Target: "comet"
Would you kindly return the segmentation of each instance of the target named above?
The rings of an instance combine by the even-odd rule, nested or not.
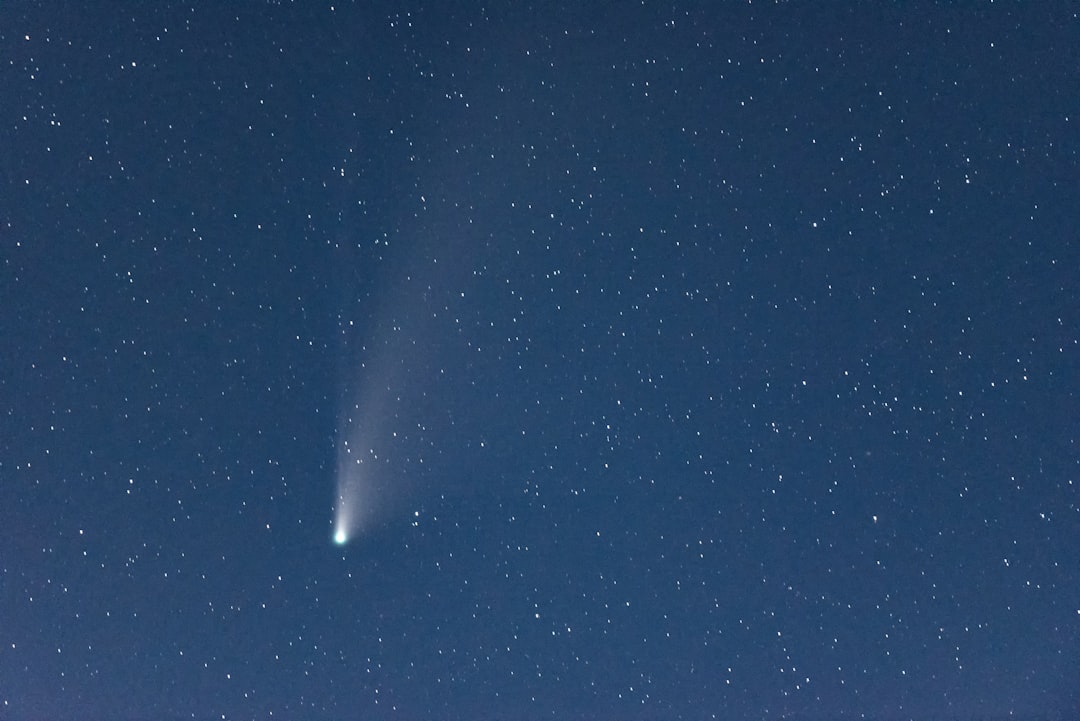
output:
[[[334,509],[333,534],[333,542],[339,546],[345,546],[360,530],[362,517],[365,506],[362,459],[353,452],[354,443],[347,438],[342,440],[338,452],[336,502]]]
[[[333,534],[333,542],[339,546],[343,546],[347,544],[351,538],[350,515],[349,505],[342,494],[343,489],[339,487],[338,500],[334,513]]]
[[[380,512],[385,511],[387,490],[380,480],[386,473],[386,468],[375,448],[381,445],[379,435],[383,428],[381,424],[372,423],[365,415],[365,410],[369,415],[372,410],[358,405],[354,407],[358,417],[345,417],[339,425],[337,451],[335,501],[333,507],[332,540],[335,545],[345,546],[357,537],[370,531]]]

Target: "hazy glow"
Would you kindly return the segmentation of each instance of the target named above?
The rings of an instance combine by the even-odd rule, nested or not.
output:
[[[339,463],[337,482],[337,502],[334,509],[333,538],[334,543],[338,545],[344,545],[355,535],[360,531],[360,510],[364,505],[362,498],[362,486],[360,476],[360,467],[349,457]],[[346,443],[346,457],[348,452]]]
[[[415,300],[416,289],[411,285],[390,293],[384,319],[368,324],[364,337],[346,338],[343,362],[336,435],[335,502],[333,510],[332,540],[340,546],[368,533],[392,512],[410,483],[408,469],[403,466],[401,448],[410,436],[404,429],[423,427],[415,414],[415,408],[426,404],[426,385],[417,382],[427,371],[418,355],[417,339],[429,337],[426,307]]]
[[[343,437],[339,446],[336,485],[336,503],[334,509],[333,540],[336,545],[344,545],[354,537],[362,533],[371,520],[372,503],[369,474],[365,469],[359,453],[354,452],[354,448],[363,447],[361,439],[355,428],[343,428],[342,433]]]

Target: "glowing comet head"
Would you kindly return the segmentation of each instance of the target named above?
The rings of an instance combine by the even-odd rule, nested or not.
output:
[[[351,505],[344,496],[339,495],[333,527],[333,541],[335,545],[342,546],[348,543],[354,529],[353,522],[353,509]]]

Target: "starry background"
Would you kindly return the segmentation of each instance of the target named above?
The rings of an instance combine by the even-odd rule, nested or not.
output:
[[[1080,22],[1070,4],[747,4],[677,3],[3,3],[0,7],[0,714],[4,721],[141,719],[941,719],[1080,718],[1080,285]],[[363,454],[365,522],[345,547],[331,542],[344,442]]]

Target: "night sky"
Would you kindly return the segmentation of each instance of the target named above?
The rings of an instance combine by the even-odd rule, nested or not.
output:
[[[0,4],[0,713],[2,721],[447,719],[1076,720],[1080,715],[1080,21],[1069,3],[725,3],[646,2],[80,3],[7,1]]]

